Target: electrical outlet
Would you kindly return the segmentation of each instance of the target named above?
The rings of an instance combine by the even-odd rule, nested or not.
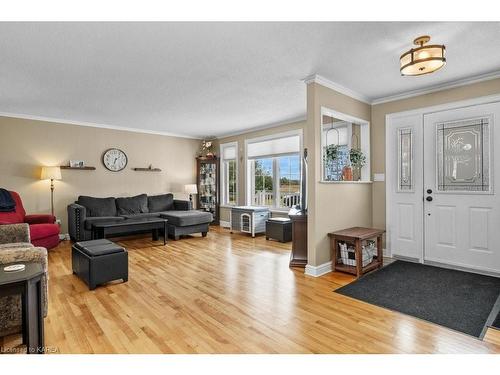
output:
[[[60,227],[61,223],[61,220],[60,219],[56,219],[55,223],[59,225]]]

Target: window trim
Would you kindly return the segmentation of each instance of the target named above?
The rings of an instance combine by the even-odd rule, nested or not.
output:
[[[299,152],[298,150],[300,168],[299,172],[300,178],[300,195],[302,196],[303,193],[302,188],[302,167],[303,137],[303,128],[283,132],[275,133],[268,135],[245,139],[244,144],[244,163],[246,171],[245,172],[245,203],[249,206],[253,206],[251,201],[253,186],[253,167],[250,167],[250,161],[248,158],[248,144],[293,136],[299,136]],[[273,206],[268,206],[271,211],[287,212],[290,209],[286,207],[276,207],[276,200],[275,198]],[[277,192],[277,186],[276,182],[277,177],[273,174],[273,193],[275,197]],[[266,156],[265,158],[273,158],[273,173],[275,171],[276,156]],[[275,174],[279,176],[279,171]]]
[[[324,179],[324,172],[323,149],[324,142],[323,131],[323,116],[333,117],[343,121],[359,124],[360,126],[360,137],[359,141],[361,150],[366,156],[366,165],[361,170],[361,181],[346,181],[349,183],[371,183],[371,173],[370,134],[370,122],[359,118],[335,111],[326,107],[321,107],[320,115],[321,121],[319,129],[320,143],[319,157],[320,161],[320,178],[318,182],[323,183],[341,183],[345,181],[330,181]]]
[[[239,162],[238,157],[239,153],[237,140],[232,142],[229,142],[220,144],[220,155],[221,169],[220,173],[221,179],[221,185],[220,189],[221,195],[221,207],[230,207],[237,206],[239,201]],[[227,202],[226,191],[227,178],[226,173],[224,154],[224,148],[235,147],[236,151],[235,159],[226,159],[229,160],[235,160],[236,164],[236,171],[235,175],[236,179],[236,198],[235,196],[236,203],[232,204]]]

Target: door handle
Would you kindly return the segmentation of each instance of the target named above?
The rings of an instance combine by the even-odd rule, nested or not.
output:
[[[431,189],[427,189],[427,191],[425,191],[429,194],[432,194],[432,190]]]
[[[430,202],[434,199],[430,196],[427,196],[426,199],[429,203]]]

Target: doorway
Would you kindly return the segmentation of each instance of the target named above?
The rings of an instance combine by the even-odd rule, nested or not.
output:
[[[499,187],[500,165],[500,152],[495,152],[494,147],[500,144],[500,131],[494,127],[500,122],[500,101],[487,103],[457,106],[452,104],[445,107],[423,109],[418,111],[389,115],[387,119],[386,138],[386,166],[387,246],[393,256],[415,260],[424,263],[435,263],[500,275],[500,238],[496,234],[500,228],[500,199],[494,188]]]

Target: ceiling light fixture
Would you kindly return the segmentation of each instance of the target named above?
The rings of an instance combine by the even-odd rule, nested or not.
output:
[[[403,76],[416,76],[431,73],[443,67],[446,63],[445,52],[445,45],[424,45],[430,41],[430,36],[420,36],[414,40],[414,44],[418,46],[417,48],[413,48],[403,54],[400,58],[400,71]]]

